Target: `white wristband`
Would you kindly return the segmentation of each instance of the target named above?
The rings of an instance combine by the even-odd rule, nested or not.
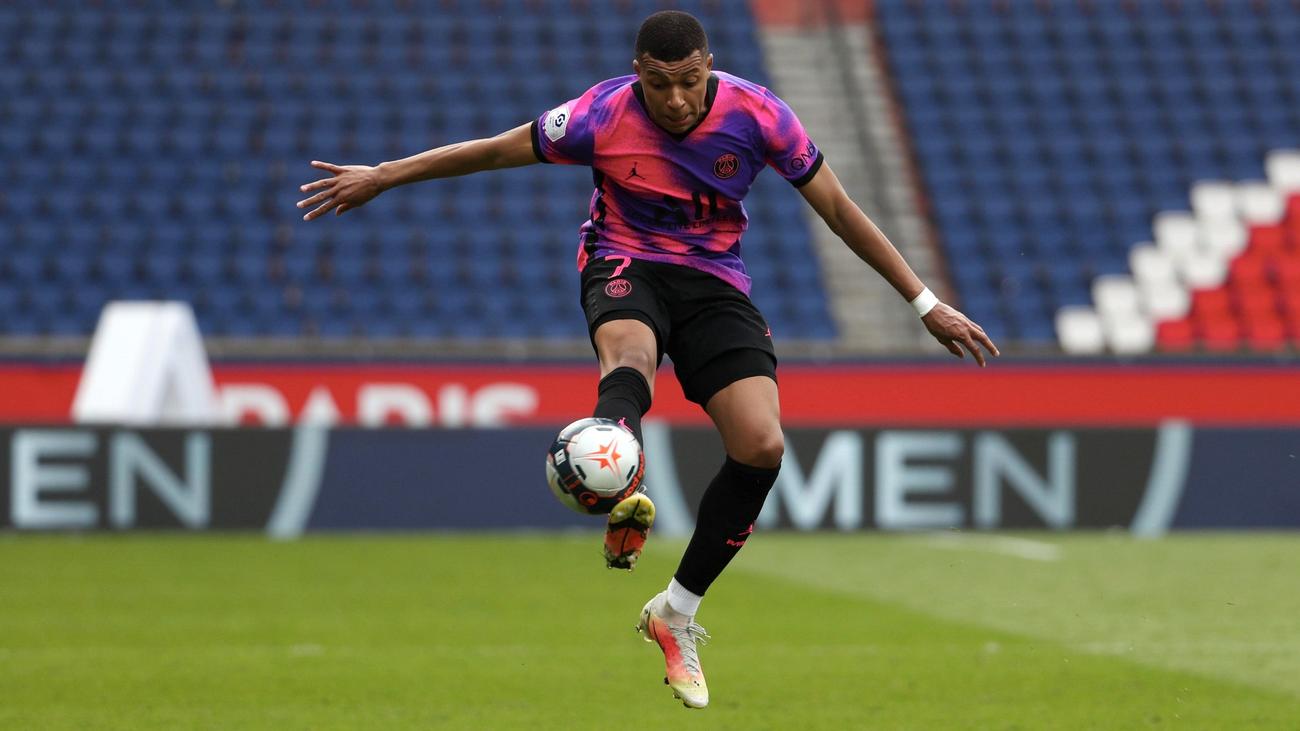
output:
[[[919,317],[923,317],[931,311],[939,302],[938,297],[927,287],[922,290],[910,303],[917,313]]]

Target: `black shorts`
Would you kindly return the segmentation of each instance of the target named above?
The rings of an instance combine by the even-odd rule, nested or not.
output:
[[[596,329],[605,322],[618,319],[636,319],[648,325],[656,335],[659,361],[666,353],[673,361],[676,375],[688,399],[702,406],[722,388],[745,377],[766,376],[776,380],[776,357],[767,321],[744,293],[714,275],[685,266],[612,256],[588,262],[581,276],[581,300],[593,342]]]

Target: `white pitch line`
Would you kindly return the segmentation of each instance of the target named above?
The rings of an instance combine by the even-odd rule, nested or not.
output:
[[[973,550],[1010,556],[1021,559],[1045,562],[1060,561],[1061,551],[1057,545],[1041,541],[1007,536],[958,533],[935,533],[928,535],[924,543],[927,547],[949,550]]]

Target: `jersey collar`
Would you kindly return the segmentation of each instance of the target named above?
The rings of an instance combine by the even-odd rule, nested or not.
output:
[[[715,74],[711,73],[708,79],[704,108],[697,122],[688,129],[681,133],[671,133],[655,125],[665,134],[680,142],[701,125],[707,118],[712,108],[718,91],[719,79]],[[639,80],[632,83],[632,90],[643,111],[654,125],[653,121],[647,109],[643,89]]]

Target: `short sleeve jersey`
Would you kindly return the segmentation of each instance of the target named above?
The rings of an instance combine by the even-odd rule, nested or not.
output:
[[[764,166],[770,166],[797,187],[809,182],[819,169],[824,158],[788,105],[766,88],[723,72],[713,72],[707,82],[706,112],[697,125],[682,135],[665,131],[651,120],[635,75],[611,79],[594,86],[583,95],[543,114],[532,125],[534,150],[540,160],[552,163],[589,165],[596,185],[590,204],[590,218],[580,229],[578,270],[597,257],[618,256],[683,265],[712,273],[748,294],[751,283],[741,259],[741,239],[749,221],[741,201]]]

